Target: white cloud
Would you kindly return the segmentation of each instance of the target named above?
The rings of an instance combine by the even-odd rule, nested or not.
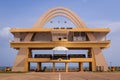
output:
[[[4,28],[0,29],[0,36],[6,38],[10,37],[10,30],[9,32],[10,28],[11,27],[2,27]]]
[[[111,30],[111,32],[120,32],[120,22],[113,22],[107,25],[107,28],[108,26]]]
[[[87,23],[88,27],[104,28],[110,28],[112,33],[115,32],[120,32],[120,21],[118,22],[104,21],[105,20],[101,21],[94,21],[88,22],[88,25]]]

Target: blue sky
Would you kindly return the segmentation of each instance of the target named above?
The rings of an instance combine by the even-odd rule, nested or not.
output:
[[[111,33],[106,37],[111,40],[111,47],[105,50],[103,50],[105,58],[109,66],[111,61],[112,63],[112,65],[120,66],[120,61],[119,63],[120,57],[120,49],[119,51],[120,45],[119,43],[120,39],[120,34],[119,36],[120,30],[120,4],[120,0],[0,0],[0,66],[12,66],[13,63],[17,52],[15,49],[10,48],[9,41],[12,40],[13,40],[13,36],[9,33],[9,29],[12,28],[23,28],[28,27],[26,28],[31,28],[35,22],[39,19],[40,16],[48,10],[55,7],[60,6],[65,7],[70,9],[74,12],[85,22],[88,27],[100,27],[98,28],[108,27],[111,29]]]

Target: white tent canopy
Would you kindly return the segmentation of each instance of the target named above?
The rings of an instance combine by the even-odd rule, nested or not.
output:
[[[66,47],[62,46],[58,46],[56,47],[51,50],[60,51],[67,51],[68,49]]]
[[[59,50],[60,52],[63,51],[64,51],[64,55],[66,52],[67,58],[68,60],[68,54],[67,53],[68,49],[66,47],[62,46],[58,46],[52,49],[53,51],[53,57],[55,53],[56,50],[58,54]],[[62,53],[63,55],[63,52]],[[60,53],[59,52],[59,54],[60,54]]]

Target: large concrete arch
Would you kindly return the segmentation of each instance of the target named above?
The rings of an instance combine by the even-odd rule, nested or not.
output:
[[[73,12],[70,10],[66,8],[61,7],[58,7],[51,9],[47,11],[44,15],[41,16],[38,20],[33,26],[32,28],[43,28],[43,27],[50,19],[55,17],[58,16],[62,16],[66,17],[72,21],[75,25],[77,28],[87,28],[87,27],[83,21],[81,21],[83,20],[78,17],[80,16],[78,16]],[[28,49],[24,48],[20,48],[15,61],[13,67],[13,69],[11,70],[16,71],[26,71],[29,69],[26,69],[26,65],[27,66],[30,64],[26,63],[26,59],[30,56],[28,55],[30,54]],[[94,62],[95,60],[94,64],[90,64],[92,65],[97,66],[104,66],[104,71],[107,71],[108,70],[106,62],[104,57],[102,53],[102,50],[99,48],[93,48],[92,51],[94,54],[94,60],[95,58]],[[33,36],[34,36],[34,33],[28,33],[24,40],[25,41],[31,41]],[[96,40],[93,34],[91,33],[86,33],[90,41],[96,41]],[[94,70],[91,71],[96,71],[94,67]],[[27,52],[28,54],[26,54]]]
[[[47,11],[44,15],[42,15],[34,25],[33,27],[38,27],[42,28],[50,19],[55,17],[58,16],[62,16],[66,17],[74,23],[76,27],[81,28],[86,28],[87,27],[82,20],[83,19],[78,18],[80,17],[78,16],[73,12],[70,10],[66,8],[61,7],[58,7],[51,9]]]

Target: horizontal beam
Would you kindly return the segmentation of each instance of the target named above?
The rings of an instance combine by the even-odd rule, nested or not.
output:
[[[59,59],[57,60],[52,60],[49,58],[28,58],[28,62],[92,62],[93,59],[91,58],[71,58],[68,60]]]
[[[73,32],[77,31],[76,32],[78,31],[81,32],[110,32],[110,29],[108,28],[78,28],[66,29],[68,28],[63,29],[59,28],[60,29],[48,28],[11,28],[10,31],[11,33],[24,32],[47,32],[58,31],[62,31]]]
[[[94,48],[95,47],[106,48],[110,46],[110,41],[98,41],[100,42],[96,41],[89,41],[77,42],[73,42],[61,41],[57,42],[59,41],[55,41],[53,42],[10,42],[10,46],[13,48],[31,48],[35,49],[33,48],[46,49],[53,49],[55,47],[59,46],[63,46],[69,49],[73,49],[88,48]]]

